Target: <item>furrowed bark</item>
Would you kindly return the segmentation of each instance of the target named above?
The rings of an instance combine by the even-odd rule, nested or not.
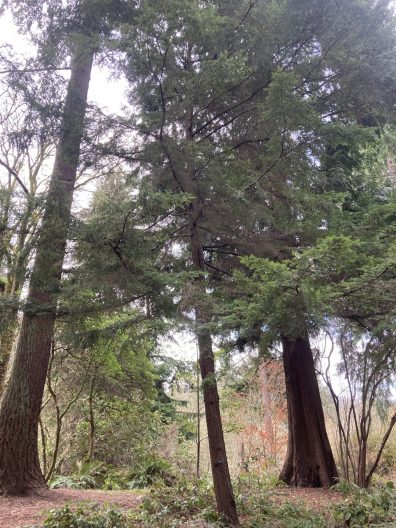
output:
[[[337,471],[327,434],[322,406],[312,353],[308,336],[293,338],[282,336],[283,354],[288,410],[288,422],[289,432],[286,459],[280,475],[280,479],[291,485],[302,487],[329,487],[335,483],[338,477]]]
[[[67,92],[58,146],[41,228],[19,339],[12,362],[9,378],[0,406],[0,493],[21,494],[47,486],[40,469],[38,450],[38,425],[54,329],[57,302],[68,231],[70,222],[70,213],[81,144],[89,83],[95,49],[90,38],[81,35],[76,45]]]
[[[212,338],[207,328],[209,321],[209,316],[206,310],[201,306],[195,306],[196,333],[198,342],[199,358],[199,363],[201,374],[210,456],[214,488],[218,512],[224,516],[231,524],[238,525],[239,523],[231,481],[225,445],[220,408],[220,403],[216,378]],[[191,249],[193,266],[197,270],[203,272],[205,268],[203,248],[199,235],[197,220],[200,214],[197,199],[190,204],[189,211],[191,238]],[[199,277],[197,284],[202,283],[202,291],[206,287]]]
[[[219,513],[223,515],[226,519],[234,525],[238,525],[238,518],[229,470],[222,425],[217,384],[215,377],[215,366],[211,335],[203,328],[197,330],[200,359],[200,365],[203,388],[206,420],[208,435],[210,456],[216,502]]]

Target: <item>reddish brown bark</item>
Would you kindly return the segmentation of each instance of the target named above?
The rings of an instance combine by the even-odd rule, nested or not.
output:
[[[231,481],[224,439],[220,409],[219,397],[216,379],[212,339],[207,327],[211,317],[202,301],[198,301],[193,307],[195,314],[196,331],[199,353],[199,364],[201,373],[209,447],[214,489],[218,511],[227,521],[235,526],[239,524],[238,516]],[[202,273],[206,271],[203,246],[200,236],[199,224],[201,219],[203,206],[193,166],[189,159],[186,159],[186,164],[178,170],[177,164],[173,162],[171,153],[165,149],[175,178],[182,191],[189,194],[193,197],[187,208],[187,214],[190,240],[191,260],[194,269]],[[186,109],[184,126],[186,143],[194,142],[192,131],[193,127],[193,110],[190,105]],[[203,275],[195,280],[195,284],[201,295],[205,294],[205,281]],[[185,69],[192,74],[193,70],[191,58],[191,45],[188,47]]]
[[[209,444],[210,457],[216,501],[218,510],[224,517],[234,525],[238,525],[238,518],[234,496],[231,481],[224,439],[220,409],[218,390],[215,375],[215,367],[211,335],[206,330],[202,329],[198,331],[198,342],[200,357],[200,366],[203,383],[204,402]]]
[[[292,485],[302,487],[329,487],[335,483],[338,476],[336,467],[327,434],[322,406],[312,353],[308,336],[293,338],[282,336],[284,368],[288,409],[288,445],[286,459],[280,477],[285,482]]]
[[[75,51],[65,104],[60,139],[58,146],[40,233],[25,311],[23,317],[19,339],[11,367],[10,376],[2,398],[0,409],[0,493],[20,494],[46,486],[40,467],[38,453],[38,424],[54,329],[55,316],[67,236],[70,220],[70,212],[79,156],[90,76],[94,52],[90,40],[81,37]]]
[[[195,307],[196,326],[199,354],[199,360],[202,382],[211,465],[215,495],[218,512],[234,525],[238,525],[239,523],[235,500],[232,487],[224,439],[220,409],[219,397],[216,378],[212,339],[207,327],[210,320],[210,316],[205,308],[200,304]],[[183,178],[185,190],[197,197],[189,205],[188,211],[191,240],[191,256],[194,268],[204,273],[205,267],[203,247],[200,239],[198,221],[201,215],[197,190],[194,185],[193,179],[188,179],[187,173]],[[205,282],[201,276],[195,283],[203,295],[205,291]]]
[[[199,353],[199,360],[202,382],[211,465],[215,495],[218,512],[234,525],[238,525],[239,523],[235,500],[232,487],[224,439],[220,409],[219,397],[216,378],[212,339],[207,327],[210,320],[210,315],[202,305],[198,304],[195,308],[196,331]],[[191,256],[194,268],[204,273],[205,267],[203,247],[199,234],[198,220],[201,214],[198,197],[190,203],[188,208],[189,224],[191,240]],[[198,196],[192,178],[188,180],[188,174],[183,176],[184,189],[191,194]],[[205,291],[205,281],[201,277],[196,279],[196,284],[203,295]]]

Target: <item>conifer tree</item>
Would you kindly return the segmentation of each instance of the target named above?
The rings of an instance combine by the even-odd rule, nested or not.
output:
[[[130,62],[130,78],[134,80],[142,112],[134,126],[147,143],[143,163],[155,186],[192,196],[180,227],[180,243],[190,264],[199,272],[190,299],[197,315],[198,335],[213,320],[214,312],[208,293],[239,264],[238,256],[252,254],[278,260],[291,258],[297,248],[313,244],[326,230],[329,209],[337,206],[338,196],[333,187],[336,173],[343,179],[348,166],[337,159],[337,169],[326,166],[324,159],[328,153],[343,150],[357,152],[356,145],[366,143],[391,106],[394,71],[390,59],[394,44],[393,21],[386,2],[374,5],[370,2],[308,2],[291,0],[287,2],[265,4],[212,2],[187,8],[183,2],[175,2],[160,9],[147,2],[139,31],[131,37],[142,49]],[[278,330],[283,344],[289,409],[290,442],[282,478],[292,484],[303,486],[330,486],[338,476],[327,436],[309,339],[310,323],[304,316],[303,301],[297,303],[289,326]],[[367,87],[366,79],[369,74],[380,81]],[[209,348],[209,340],[201,334],[201,349]],[[378,52],[378,37],[383,44]],[[259,327],[267,322],[257,320]]]
[[[120,6],[124,7],[122,2],[105,2],[100,4],[84,0],[65,7],[62,2],[43,3],[38,6],[34,3],[26,2],[13,6],[20,23],[30,26],[34,20],[41,30],[37,39],[42,46],[44,67],[65,58],[61,52],[56,56],[57,50],[69,50],[71,57],[70,76],[61,120],[57,150],[38,241],[20,333],[12,363],[8,381],[1,401],[0,414],[0,492],[5,493],[23,493],[46,485],[40,469],[37,444],[38,424],[54,329],[62,270],[70,220],[71,208],[87,105],[87,97],[94,55],[100,45],[100,37],[108,31],[112,21],[121,14]]]

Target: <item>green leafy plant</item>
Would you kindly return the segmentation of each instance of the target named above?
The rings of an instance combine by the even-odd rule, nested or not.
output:
[[[194,526],[194,522],[200,522],[199,526],[217,527],[222,526],[221,520],[215,512],[214,508],[213,495],[210,484],[204,479],[186,480],[182,479],[174,487],[160,486],[155,488],[143,503],[140,511],[136,513],[134,521],[139,523],[143,526],[152,528],[156,527],[167,528],[175,528],[183,525],[187,522]]]
[[[351,488],[352,493],[344,502],[333,507],[335,519],[344,526],[355,528],[362,528],[370,526],[394,526],[396,519],[396,495],[393,483],[389,482],[386,486],[369,491],[355,487]]]
[[[92,463],[82,462],[78,464],[78,472],[72,475],[60,475],[50,482],[50,487],[53,489],[63,488],[74,489],[95,489],[114,490],[129,489],[129,479],[125,473],[112,467],[102,462],[94,462]]]
[[[102,508],[95,504],[79,504],[75,510],[69,505],[65,505],[64,507],[50,511],[47,516],[41,528],[125,528],[125,519],[122,513],[117,510],[109,508]]]
[[[60,475],[53,480],[50,485],[50,489],[68,488],[66,489],[93,489],[97,488],[97,483],[93,477],[88,475],[74,476],[68,476]]]
[[[149,457],[146,461],[139,466],[137,470],[130,474],[127,486],[130,489],[139,489],[148,487],[154,484],[162,483],[168,486],[172,486],[175,482],[175,477],[172,473],[171,468],[171,464],[161,458]]]

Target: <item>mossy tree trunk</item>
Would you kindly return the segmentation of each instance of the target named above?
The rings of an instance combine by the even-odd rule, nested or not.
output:
[[[40,412],[54,330],[57,303],[70,219],[70,214],[81,143],[90,77],[94,53],[91,39],[80,36],[74,53],[61,126],[60,137],[45,207],[27,299],[22,321],[20,335],[13,359],[8,382],[3,395],[0,407],[0,493],[21,494],[46,486],[45,481],[40,469],[37,438]]]

